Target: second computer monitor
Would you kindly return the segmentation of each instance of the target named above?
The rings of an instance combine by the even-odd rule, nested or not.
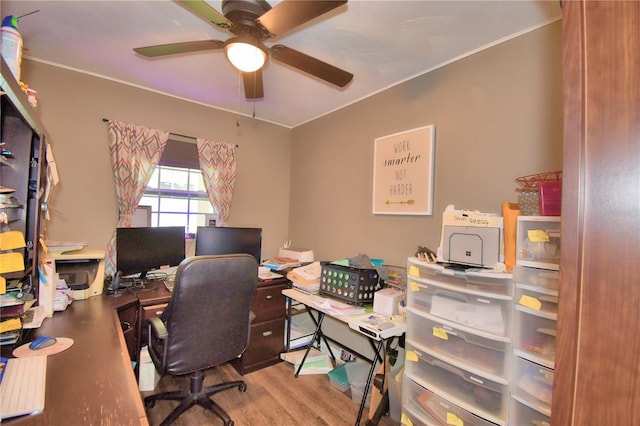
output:
[[[260,264],[261,258],[261,246],[262,228],[224,227],[198,227],[196,237],[196,244],[195,255],[221,255],[242,253],[251,254]]]

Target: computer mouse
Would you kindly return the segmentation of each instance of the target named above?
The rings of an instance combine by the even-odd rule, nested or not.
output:
[[[29,348],[29,349],[34,350],[43,349],[52,345],[56,343],[57,339],[55,337],[51,336],[42,336],[37,338],[32,342],[30,343]]]

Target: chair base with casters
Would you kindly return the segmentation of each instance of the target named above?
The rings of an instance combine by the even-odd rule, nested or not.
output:
[[[144,398],[144,404],[147,409],[153,408],[157,400],[174,400],[181,401],[179,405],[162,421],[161,426],[166,426],[172,423],[183,413],[196,404],[197,404],[213,412],[223,420],[225,426],[233,426],[234,424],[229,415],[215,402],[210,397],[216,393],[237,387],[240,392],[245,392],[247,387],[244,381],[235,381],[222,383],[207,387],[202,389],[204,375],[202,371],[198,371],[191,374],[191,383],[189,391],[173,391],[160,393],[148,396]]]

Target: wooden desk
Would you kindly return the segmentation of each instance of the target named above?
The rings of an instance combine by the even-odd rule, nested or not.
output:
[[[138,301],[134,294],[124,294],[119,297],[97,296],[84,300],[74,301],[64,312],[56,312],[53,317],[45,320],[40,328],[34,331],[32,337],[48,335],[74,339],[74,345],[62,352],[48,357],[45,402],[45,410],[40,414],[7,420],[13,425],[149,425],[144,408],[117,313],[117,308]]]

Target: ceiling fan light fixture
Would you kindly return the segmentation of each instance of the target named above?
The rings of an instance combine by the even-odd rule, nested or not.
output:
[[[245,38],[236,37],[230,39],[225,42],[224,47],[227,57],[234,67],[243,72],[253,72],[261,68],[264,64],[266,62],[267,54],[266,48],[258,42],[254,40],[249,40]]]

